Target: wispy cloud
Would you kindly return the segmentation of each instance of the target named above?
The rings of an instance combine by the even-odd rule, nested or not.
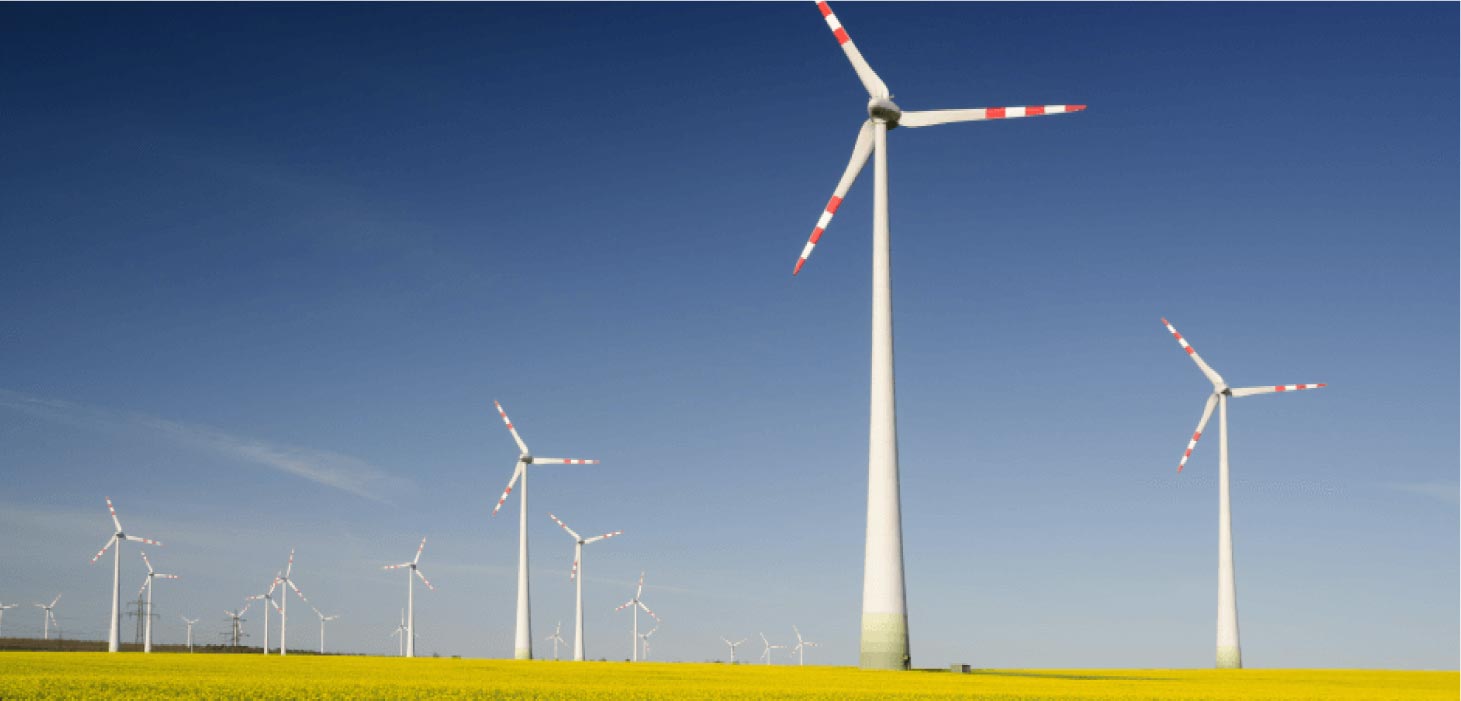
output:
[[[181,445],[214,453],[223,457],[270,468],[364,498],[385,502],[379,490],[389,483],[400,482],[382,470],[359,458],[331,451],[279,444],[233,434],[210,427],[184,423],[138,413],[118,411],[59,400],[36,397],[0,388],[0,407],[56,422],[102,430],[145,429]]]
[[[1384,487],[1397,491],[1437,499],[1452,504],[1461,503],[1461,488],[1456,483],[1440,482],[1422,482],[1418,483],[1386,483]]]

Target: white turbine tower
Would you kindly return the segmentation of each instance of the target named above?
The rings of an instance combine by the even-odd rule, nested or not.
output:
[[[325,622],[339,618],[339,614],[327,616],[311,605],[312,609],[320,619],[320,655],[325,654]]]
[[[550,517],[568,533],[575,541],[574,560],[570,576],[571,580],[576,580],[576,602],[575,627],[574,660],[582,662],[585,658],[585,644],[583,602],[583,595],[582,556],[583,546],[622,534],[621,530],[585,539],[570,528],[550,512]]]
[[[19,606],[19,604],[0,604],[0,624],[3,624],[3,616],[5,611],[11,609],[15,608]]]
[[[506,489],[493,510],[493,517],[499,511],[520,478],[522,483],[520,493],[520,527],[518,589],[514,653],[515,659],[526,660],[532,659],[529,593],[527,518],[528,467],[532,465],[563,464],[598,464],[599,460],[534,457],[498,401],[493,402],[520,450],[520,455]]]
[[[139,597],[146,591],[146,602],[144,644],[144,653],[150,653],[152,646],[152,598],[153,582],[155,578],[170,579],[178,579],[179,575],[159,573],[154,570],[144,551],[138,551],[148,570],[147,574],[138,592]]]
[[[272,581],[270,587],[262,594],[247,597],[246,601],[264,600],[265,604],[263,608],[263,631],[262,654],[269,655],[269,607],[271,606],[282,615],[282,610],[272,596],[273,592],[282,581],[279,576],[280,573],[276,573],[276,577]]]
[[[798,657],[799,666],[804,666],[804,649],[807,647],[815,647],[819,644],[804,639],[795,625],[793,627],[797,640],[797,645],[792,648],[791,652],[795,653]]]
[[[730,647],[730,664],[734,665],[736,662],[736,648],[746,642],[746,638],[733,643],[726,638],[722,637],[722,640]]]
[[[761,658],[768,665],[772,664],[772,651],[775,649],[783,649],[787,646],[770,644],[762,632],[760,636],[763,640],[764,649]]]
[[[648,639],[658,630],[659,626],[658,623],[649,631],[639,636],[640,638],[643,650],[643,660],[648,661],[651,647]]]
[[[861,127],[851,159],[796,264],[792,275],[799,273],[870,155],[874,155],[873,232],[872,333],[869,445],[869,475],[860,664],[863,668],[907,669],[910,664],[903,565],[894,371],[894,351],[890,271],[890,233],[888,200],[887,131],[896,127],[922,127],[950,123],[1067,113],[1084,109],[1084,105],[1057,105],[903,112],[892,101],[888,88],[864,59],[826,3],[819,1],[818,6],[870,97],[867,106],[868,118]]]
[[[278,606],[281,620],[280,629],[280,645],[279,652],[281,656],[287,654],[287,612],[288,592],[284,591],[281,596],[283,604]],[[295,551],[291,548],[287,566],[283,573],[278,576],[278,583],[284,584],[308,605],[312,605],[291,579],[292,567]]]
[[[241,618],[251,605],[247,599],[245,606],[236,611],[229,611],[225,610],[225,614],[229,617],[232,629],[232,643],[233,647],[237,648],[240,642],[241,632],[241,624],[245,619]]]
[[[43,610],[43,629],[44,627],[43,640],[49,640],[49,628],[51,623],[56,620],[54,613],[54,609],[62,595],[58,594],[49,605],[40,603],[36,603],[33,605]],[[57,622],[58,631],[59,629],[59,623]]]
[[[407,630],[405,619],[405,612],[403,608],[400,613],[400,622],[394,631],[392,632],[391,637],[398,637],[398,656],[405,656],[405,634]]]
[[[544,639],[553,643],[553,656],[554,661],[559,661],[558,649],[559,645],[566,642],[561,637],[561,621],[557,623],[553,633]]]
[[[1229,398],[1320,388],[1326,386],[1324,383],[1236,388],[1230,388],[1222,377],[1203,360],[1170,322],[1163,318],[1162,322],[1213,386],[1213,392],[1207,400],[1198,425],[1179,464],[1178,473],[1184,468],[1215,408],[1219,408],[1219,511],[1218,603],[1216,666],[1220,668],[1242,668],[1238,625],[1231,521],[1227,424],[1227,406]]]
[[[189,652],[193,653],[193,643],[192,634],[193,626],[197,623],[199,619],[190,619],[180,615],[180,617],[185,623],[187,627],[187,644]]]
[[[636,593],[633,598],[616,608],[615,612],[622,610],[627,607],[633,607],[633,625],[631,641],[631,651],[633,661],[639,661],[638,628],[637,615],[639,610],[642,609],[655,620],[657,625],[663,621],[641,601],[644,578],[644,572],[642,572],[637,586]]]
[[[148,539],[125,534],[112,503],[108,496],[106,502],[116,530],[104,546],[92,559],[92,564],[116,543],[118,547],[114,551],[114,575],[108,649],[109,652],[118,652],[120,635],[120,547],[119,542],[124,540],[140,542],[161,547],[162,543]]]
[[[427,538],[423,537],[414,559],[406,563],[384,566],[383,569],[388,570],[403,568],[408,568],[408,607],[405,619],[406,631],[405,656],[414,658],[414,581],[413,576],[419,578],[428,589],[434,591],[434,588],[419,569],[418,564]]]

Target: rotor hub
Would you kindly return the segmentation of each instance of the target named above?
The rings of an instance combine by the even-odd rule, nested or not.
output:
[[[868,112],[871,119],[885,123],[894,128],[901,117],[901,110],[890,98],[882,97],[870,98],[868,105]]]

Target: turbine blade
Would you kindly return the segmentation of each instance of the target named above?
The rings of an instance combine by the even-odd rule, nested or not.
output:
[[[828,202],[794,268],[793,275],[797,275],[804,265],[823,234],[848,191],[865,165],[873,149],[873,123],[869,120],[864,122],[859,132],[851,158],[831,198]]]
[[[91,563],[95,563],[107,550],[111,548],[113,544],[117,542],[117,538],[114,534],[106,543],[103,548],[98,551],[91,560]]]
[[[139,587],[138,596],[140,597],[146,589],[152,577],[149,576],[144,578],[143,584]]]
[[[641,602],[637,602],[639,607],[645,611],[649,615],[657,622],[663,622],[651,609]]]
[[[409,562],[399,564],[383,566],[383,570],[391,570],[400,568],[409,567],[415,563]]]
[[[109,497],[106,497],[106,501],[110,514],[112,520],[113,520],[117,533],[123,532],[122,526],[121,526],[113,504]]]
[[[168,574],[159,573],[152,575],[156,578],[171,579],[175,580],[180,578],[180,576],[175,574]]]
[[[1282,392],[1321,388],[1327,385],[1323,383],[1316,384],[1307,384],[1285,385],[1258,387],[1236,388],[1231,391],[1231,396],[1236,397],[1240,397]]]
[[[579,561],[576,557],[573,563],[572,568],[570,574],[570,581],[574,581],[576,577],[579,565]]]
[[[548,515],[561,527],[577,541],[583,538],[564,523],[555,515],[550,512]]]
[[[424,547],[426,540],[424,536],[418,548],[418,550],[412,562],[413,564],[418,563]]]
[[[125,540],[139,542],[159,547],[163,546],[162,542],[128,534],[123,537]]]
[[[283,575],[283,579],[287,580],[292,572],[292,566],[294,559],[295,549],[291,548],[287,565]]]
[[[156,570],[151,566],[150,561],[145,554],[145,552],[139,550],[139,553],[144,561],[150,574]]]
[[[63,594],[58,594],[53,600],[50,605],[51,608],[54,608],[59,601]]]
[[[294,583],[292,580],[286,580],[289,587],[303,600],[307,603],[309,603],[308,600],[302,592]]]
[[[498,512],[510,494],[516,482],[523,472],[524,467],[524,463],[519,460],[516,465],[509,482],[506,487],[504,492],[492,512],[493,517]]]
[[[615,612],[617,612],[634,605],[639,602],[635,600],[630,600],[619,606],[614,609]]]
[[[1180,473],[1189,459],[1195,447],[1219,400],[1219,394],[1213,393],[1208,399],[1205,405],[1203,413],[1196,430],[1181,460],[1177,471]]]
[[[642,595],[643,585],[645,574],[642,570],[638,583],[635,598],[636,602]]]
[[[587,464],[598,464],[601,462],[596,459],[578,459],[556,458],[543,458],[533,457],[533,465],[554,464],[568,464],[572,465]]]
[[[434,591],[434,587],[419,569],[413,570],[415,574],[428,588],[430,590]]]
[[[524,441],[521,438],[499,402],[494,401],[494,404],[515,441],[519,447],[522,455],[528,455],[530,452]]]
[[[585,545],[620,535],[624,532],[621,531],[617,531],[608,533],[590,538],[584,541]]]
[[[816,3],[826,22],[850,61],[860,80],[871,97],[878,98],[885,98],[889,96],[889,91],[886,85],[870,66],[850,38],[848,34],[827,3],[825,1]]]
[[[902,112],[897,125],[914,128],[961,122],[993,120],[1070,113],[1084,110],[1086,105],[1034,105],[1029,106],[994,107],[971,109],[954,109]]]
[[[1184,350],[1189,354],[1200,370],[1209,380],[1218,391],[1227,387],[1225,380],[1198,355],[1195,350],[1183,337],[1168,320],[1162,317],[1162,322]]]

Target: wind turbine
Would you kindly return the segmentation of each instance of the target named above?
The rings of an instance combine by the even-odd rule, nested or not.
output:
[[[520,478],[522,482],[520,494],[520,531],[517,612],[514,654],[516,659],[525,660],[532,659],[529,595],[527,515],[527,474],[529,466],[552,464],[599,464],[597,460],[534,457],[498,401],[493,402],[520,450],[520,455],[506,489],[491,513],[496,515]]]
[[[268,607],[271,606],[282,615],[282,610],[278,604],[272,599],[272,594],[275,589],[282,581],[279,576],[280,573],[276,573],[276,576],[265,593],[248,597],[246,601],[262,600],[266,602],[264,609],[263,622],[264,630],[262,652],[264,655],[268,655],[269,641],[269,618]]]
[[[179,616],[185,623],[187,627],[187,645],[190,653],[193,653],[192,629],[199,619],[188,619],[184,616]]]
[[[659,625],[658,624],[647,632],[639,636],[643,647],[643,658],[646,662],[649,660],[650,644],[649,639],[658,629]]]
[[[1219,407],[1219,532],[1217,643],[1216,660],[1218,668],[1242,668],[1237,615],[1235,578],[1231,524],[1227,422],[1227,406],[1229,398],[1320,388],[1325,387],[1324,383],[1236,388],[1230,388],[1222,377],[1207,364],[1170,322],[1163,318],[1162,322],[1213,386],[1213,392],[1207,400],[1198,425],[1179,464],[1178,473],[1184,468],[1215,408]]]
[[[288,598],[286,590],[280,597],[283,603],[278,607],[281,619],[280,630],[280,645],[279,652],[281,656],[287,654],[287,645],[286,641],[287,631],[287,606]],[[278,576],[278,582],[286,585],[303,601],[309,605],[308,600],[291,579],[292,567],[295,551],[291,547],[288,563],[283,573]]]
[[[426,540],[424,536],[412,561],[395,565],[383,566],[387,570],[402,568],[409,568],[408,575],[408,613],[405,618],[406,624],[406,641],[405,656],[414,658],[414,580],[411,575],[419,578],[433,592],[434,588],[417,567]]]
[[[7,604],[9,605],[0,604],[0,623],[3,623],[3,619],[4,611],[15,608],[19,606],[19,604]]]
[[[616,612],[632,606],[634,614],[633,623],[633,631],[631,639],[631,648],[634,662],[639,660],[638,631],[637,614],[641,608],[658,623],[662,622],[660,618],[641,601],[644,577],[644,572],[641,572],[636,593],[633,598],[616,608]]]
[[[339,615],[333,615],[327,616],[311,605],[312,609],[320,619],[320,655],[325,654],[325,622],[337,619]]]
[[[405,613],[403,609],[400,614],[401,616],[400,622],[395,630],[391,634],[392,637],[398,637],[398,655],[405,657],[405,639],[404,635],[407,630],[405,619]]]
[[[119,648],[120,624],[120,541],[126,540],[140,542],[161,547],[162,543],[148,539],[125,534],[119,520],[111,500],[107,497],[106,502],[116,530],[104,546],[92,559],[92,564],[116,543],[118,547],[114,551],[114,575],[108,649],[109,652],[118,652]]]
[[[777,649],[784,649],[785,645],[771,645],[764,635],[764,633],[759,634],[763,640],[764,649],[761,658],[768,665],[772,664],[772,650]]]
[[[867,63],[825,1],[817,5],[870,97],[867,107],[868,118],[861,127],[850,162],[812,232],[792,272],[799,273],[870,155],[874,155],[872,323],[868,510],[865,550],[860,666],[864,668],[907,669],[910,664],[903,565],[894,371],[894,353],[890,269],[890,232],[888,199],[887,132],[899,126],[921,127],[952,123],[1067,113],[1084,109],[1084,105],[1056,105],[902,112],[892,101],[889,89]]]
[[[726,638],[722,637],[722,640],[730,647],[730,664],[736,664],[736,648],[747,641],[744,639],[733,643]]]
[[[62,595],[58,594],[49,605],[40,603],[36,603],[33,605],[43,610],[43,626],[44,628],[43,639],[49,640],[49,629],[51,622],[56,620],[55,616],[53,611]],[[58,632],[59,630],[59,623],[57,622]]]
[[[550,512],[550,517],[568,533],[575,541],[575,547],[574,560],[570,576],[571,580],[576,580],[576,603],[575,628],[574,661],[581,661],[585,660],[585,645],[583,603],[583,579],[581,571],[582,552],[583,546],[622,534],[622,530],[585,539],[570,528]]]
[[[811,641],[804,640],[796,626],[794,624],[793,628],[797,639],[797,645],[790,651],[798,655],[799,666],[804,666],[804,649],[807,647],[815,647],[819,644]]]
[[[557,624],[553,633],[544,639],[553,642],[554,661],[559,661],[558,650],[558,645],[566,642],[561,637],[561,621],[557,623]]]
[[[144,641],[144,653],[150,653],[152,646],[152,598],[153,580],[157,578],[170,579],[179,579],[178,575],[158,573],[153,568],[144,551],[138,551],[148,570],[143,583],[139,588],[138,594],[140,598],[145,589],[146,595],[146,611]]]
[[[246,605],[237,611],[225,611],[225,614],[231,619],[232,633],[232,644],[234,648],[238,647],[240,642],[241,626],[241,622],[246,619],[241,618],[251,605],[246,599]]]

